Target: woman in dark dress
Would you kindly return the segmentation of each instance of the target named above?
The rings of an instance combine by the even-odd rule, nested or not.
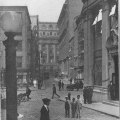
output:
[[[40,112],[41,113],[40,120],[50,120],[49,113],[49,108],[48,107],[50,103],[50,99],[46,98],[44,98],[43,100],[42,98],[43,104],[43,105]]]

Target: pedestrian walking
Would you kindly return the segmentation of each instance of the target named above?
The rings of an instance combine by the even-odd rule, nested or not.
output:
[[[75,118],[76,106],[75,98],[73,98],[71,104],[71,112],[72,118]]]
[[[80,95],[77,95],[76,108],[76,118],[80,118],[81,116],[80,117],[80,112],[82,108],[82,100],[80,99]]]
[[[31,92],[30,88],[27,86],[26,88],[26,92],[27,100],[32,99],[28,96],[30,96]]]
[[[68,97],[65,97],[66,101],[65,102],[65,117],[68,118],[70,117],[70,105],[68,99]]]
[[[53,88],[51,89],[53,89],[52,100],[54,97],[54,95],[58,95],[56,96],[61,97],[57,94],[56,89],[56,88],[55,84],[53,84]]]
[[[50,99],[46,98],[44,98],[43,100],[42,98],[43,104],[43,105],[40,112],[40,120],[50,120],[49,113],[49,107],[48,107],[50,103]]]
[[[62,80],[61,86],[62,84],[62,88],[64,91],[64,82]]]
[[[61,90],[61,81],[60,79],[58,83],[59,91]]]

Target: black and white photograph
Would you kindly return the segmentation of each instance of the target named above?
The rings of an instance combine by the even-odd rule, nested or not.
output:
[[[0,0],[0,120],[120,120],[120,46],[120,0]]]

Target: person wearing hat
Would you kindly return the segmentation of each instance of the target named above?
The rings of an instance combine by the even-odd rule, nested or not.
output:
[[[43,98],[45,99],[42,99],[43,103],[43,105],[40,112],[41,113],[40,120],[50,120],[49,114],[49,110],[48,106],[49,106],[51,100],[47,98]]]

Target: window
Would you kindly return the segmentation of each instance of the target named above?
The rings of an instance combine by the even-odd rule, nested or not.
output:
[[[22,40],[18,41],[17,47],[17,51],[22,51]]]
[[[50,35],[52,35],[52,32],[50,32]]]
[[[45,35],[45,32],[43,32],[43,35]]]
[[[51,23],[49,26],[50,29],[53,29],[53,25]]]
[[[22,66],[22,56],[17,56],[16,59],[16,67],[21,68]]]
[[[54,35],[55,36],[58,34],[55,32]]]

